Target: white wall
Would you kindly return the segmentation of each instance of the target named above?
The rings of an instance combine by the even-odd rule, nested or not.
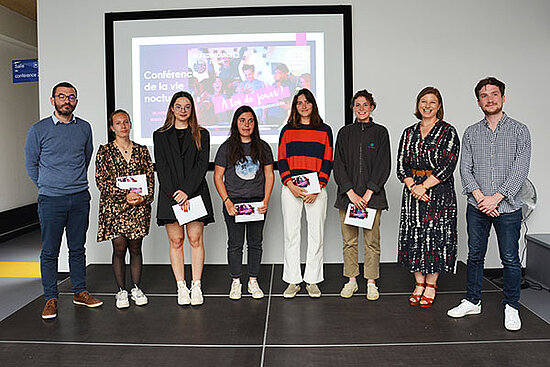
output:
[[[37,189],[27,176],[24,164],[24,145],[28,128],[38,119],[38,83],[12,83],[12,60],[33,58],[37,58],[36,27],[35,22],[0,5],[0,145],[2,154],[0,154],[0,185],[1,189],[0,200],[0,212],[36,202]]]
[[[505,111],[511,116],[527,124],[532,132],[533,154],[530,177],[537,188],[539,196],[538,207],[529,220],[530,233],[543,233],[549,230],[545,216],[550,206],[550,183],[546,160],[550,153],[546,139],[550,134],[550,126],[545,120],[547,87],[550,83],[548,68],[550,64],[550,3],[544,0],[514,1],[492,0],[484,1],[418,0],[413,2],[405,0],[381,1],[364,0],[342,2],[353,5],[354,89],[365,88],[374,93],[378,106],[373,116],[390,130],[393,161],[402,129],[417,121],[413,116],[415,95],[426,85],[434,85],[441,90],[445,102],[446,120],[454,124],[461,134],[466,127],[482,118],[473,93],[473,88],[479,79],[491,75],[502,79],[507,85]],[[106,142],[105,119],[104,12],[154,9],[149,0],[96,1],[92,2],[78,1],[44,0],[39,2],[38,25],[41,78],[40,88],[41,116],[51,113],[48,98],[51,86],[60,80],[70,80],[79,88],[78,115],[93,122],[95,145]],[[387,186],[391,209],[382,216],[382,262],[396,261],[401,186],[393,172]],[[280,186],[277,182],[265,231],[264,262],[282,262],[282,225],[279,200]],[[218,212],[221,206],[209,174],[208,179],[215,203],[217,222],[206,229],[206,260],[210,263],[225,263],[225,230],[222,215]],[[335,188],[333,182],[329,187],[329,209],[326,226],[325,249],[325,262],[341,262],[341,240],[336,210],[332,208]],[[167,241],[163,229],[153,224],[144,246],[144,258],[147,263],[168,262]],[[93,202],[88,245],[88,262],[110,262],[110,245],[95,243],[98,191],[92,183]],[[210,0],[199,4],[204,7],[334,4],[330,1],[306,0],[298,4],[292,1]],[[459,192],[459,257],[464,260],[467,253],[465,226],[465,199]],[[161,5],[155,4],[155,9],[195,8],[195,1],[164,0]],[[486,265],[491,268],[500,266],[496,245],[492,242]],[[59,35],[60,29],[77,31]],[[60,14],[71,14],[67,17],[60,24]],[[93,166],[88,177],[93,178]]]

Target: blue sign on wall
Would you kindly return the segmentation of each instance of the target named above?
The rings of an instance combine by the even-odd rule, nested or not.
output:
[[[13,83],[36,82],[38,81],[38,59],[26,59],[24,60],[12,60],[12,67]]]

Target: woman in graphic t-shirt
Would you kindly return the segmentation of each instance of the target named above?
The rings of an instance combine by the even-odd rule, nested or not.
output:
[[[240,281],[242,266],[243,249],[245,233],[248,247],[248,292],[256,299],[261,299],[264,295],[257,281],[261,261],[264,220],[241,222],[236,222],[236,215],[251,215],[255,211],[260,214],[266,214],[274,182],[273,157],[271,149],[267,143],[260,139],[257,118],[252,108],[248,106],[241,106],[235,111],[232,121],[230,136],[218,149],[215,159],[214,181],[218,192],[223,202],[223,211],[228,233],[228,259],[230,275],[233,280],[228,298],[236,300],[241,298],[242,286]],[[263,203],[255,208],[249,204],[258,202]]]

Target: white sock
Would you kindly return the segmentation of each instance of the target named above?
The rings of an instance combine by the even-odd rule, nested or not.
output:
[[[178,289],[183,288],[187,287],[186,286],[185,281],[177,281],[177,285]]]
[[[233,283],[237,283],[240,284],[240,279],[236,278],[234,278],[233,281]]]
[[[192,286],[196,286],[200,288],[201,286],[201,280],[197,280],[195,281],[196,280],[192,281]]]

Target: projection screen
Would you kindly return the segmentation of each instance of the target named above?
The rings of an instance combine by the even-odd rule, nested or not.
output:
[[[292,97],[300,88],[308,88],[315,94],[322,119],[332,127],[334,136],[345,121],[350,121],[351,115],[347,106],[352,95],[351,6],[306,7],[287,7],[206,9],[112,13],[106,14],[107,113],[121,107],[131,113],[133,125],[132,140],[152,147],[152,133],[164,123],[171,96],[177,91],[184,90],[192,93],[200,125],[209,130],[211,137],[211,161],[219,144],[227,138],[234,110],[243,105],[250,105],[258,116],[260,136],[276,150],[279,133],[287,120]]]

